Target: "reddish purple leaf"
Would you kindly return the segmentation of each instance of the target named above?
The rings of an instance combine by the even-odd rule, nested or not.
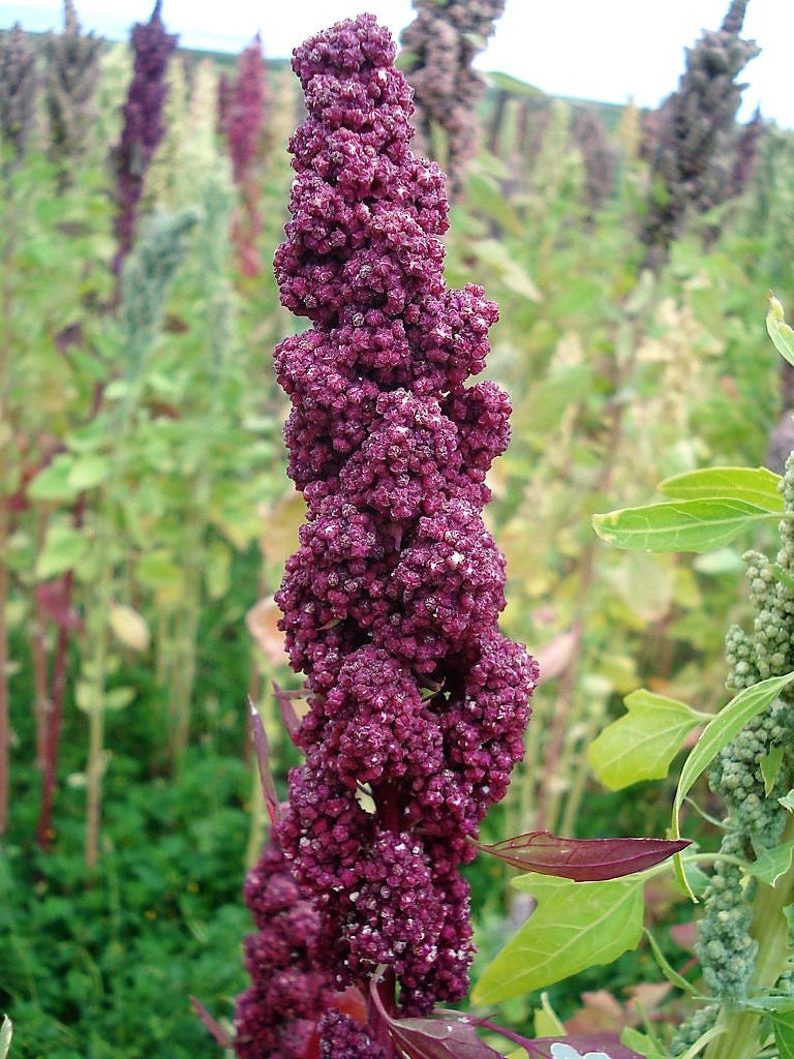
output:
[[[538,831],[517,836],[492,845],[477,843],[478,848],[522,870],[569,879],[573,881],[600,881],[618,878],[645,870],[662,862],[690,844],[688,840],[668,840],[640,838],[568,839],[556,836],[546,831]]]
[[[268,741],[264,726],[253,702],[249,697],[248,701],[250,712],[253,740],[264,800],[271,822],[275,825],[279,818],[279,803],[271,767]]]
[[[292,698],[302,697],[300,693],[283,690],[277,682],[273,680],[272,684],[276,700],[279,706],[287,732],[293,744],[297,745],[297,737],[301,725],[301,721],[292,705]]]
[[[195,997],[191,995],[189,998],[196,1014],[202,1022],[216,1042],[224,1049],[229,1049],[233,1047],[233,1042],[229,1035],[209,1013],[200,1001]]]
[[[374,979],[370,988],[374,1003],[381,1017],[388,1025],[391,1037],[403,1054],[411,1059],[503,1059],[503,1055],[481,1042],[476,1033],[477,1021],[458,1012],[446,1010],[425,1018],[394,1019],[389,1015],[384,1006]]]

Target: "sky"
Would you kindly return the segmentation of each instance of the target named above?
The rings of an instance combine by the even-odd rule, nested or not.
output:
[[[551,94],[618,103],[633,99],[639,106],[654,107],[675,88],[684,67],[684,48],[694,43],[703,28],[717,29],[729,4],[726,0],[538,0],[507,0],[506,10],[486,51],[476,60],[481,70],[499,70],[528,82]],[[397,35],[412,18],[411,0],[289,0],[277,4],[267,0],[163,0],[163,16],[169,30],[179,32],[183,46],[238,52],[259,31],[268,57],[286,57],[305,37],[337,20],[368,9]],[[791,59],[791,42],[794,38],[794,4],[789,0],[750,0],[743,35],[755,39],[764,51],[746,69],[743,79],[749,84],[740,117],[747,119],[758,103],[766,117],[794,129],[794,72]],[[83,26],[113,38],[124,38],[132,21],[148,20],[153,0],[75,0]],[[30,31],[59,27],[60,0],[27,0],[13,4],[0,2],[0,29],[18,20]]]

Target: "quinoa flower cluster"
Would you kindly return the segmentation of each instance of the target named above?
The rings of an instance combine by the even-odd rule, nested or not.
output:
[[[235,78],[230,82],[224,74],[219,85],[219,124],[228,144],[232,165],[233,178],[240,194],[240,203],[235,212],[232,228],[232,237],[237,249],[242,274],[251,278],[260,272],[260,261],[256,241],[262,226],[258,205],[261,179],[260,168],[263,151],[264,118],[267,99],[266,71],[260,38],[258,34],[252,44],[241,53]]]
[[[295,173],[285,240],[276,252],[275,267],[283,304],[314,323],[308,331],[285,339],[276,349],[277,376],[293,405],[285,430],[291,475],[309,510],[277,597],[292,667],[305,674],[310,707],[298,737],[306,762],[290,773],[289,807],[278,833],[299,885],[311,896],[319,918],[317,958],[338,988],[365,984],[380,965],[400,984],[400,1010],[414,1015],[465,995],[472,952],[468,887],[458,871],[476,852],[470,842],[489,806],[504,796],[513,764],[520,759],[537,668],[523,647],[501,635],[496,622],[504,604],[504,561],[482,521],[486,471],[508,442],[509,401],[494,383],[463,384],[484,367],[497,310],[478,286],[450,290],[444,284],[442,235],[448,226],[444,176],[436,165],[411,153],[411,90],[394,66],[395,43],[369,14],[312,37],[294,53],[293,67],[304,89],[308,115],[290,142]]]
[[[120,142],[112,151],[112,163],[116,179],[116,193],[117,211],[113,228],[119,245],[114,261],[114,271],[118,274],[132,246],[136,229],[138,206],[143,193],[146,172],[165,132],[163,111],[167,90],[165,75],[170,57],[177,44],[177,36],[166,33],[161,17],[161,0],[156,0],[150,21],[133,25],[131,40],[134,56],[134,70],[123,111],[124,121]]]
[[[435,124],[444,132],[446,152],[444,162],[453,196],[461,194],[467,164],[476,152],[478,136],[475,108],[485,89],[485,80],[472,66],[474,58],[485,46],[505,8],[505,0],[414,0],[416,18],[401,35],[404,48],[401,59],[415,93],[416,124],[420,134],[422,149],[429,150],[434,139],[433,128]]]
[[[247,877],[244,892],[246,902],[258,931],[245,940],[246,967],[253,983],[238,999],[235,1020],[235,1052],[242,1059],[261,1059],[273,1056],[282,1059],[304,1059],[316,1032],[316,1023],[330,1003],[332,992],[329,977],[315,968],[312,949],[319,925],[318,916],[295,882],[277,841],[272,838],[264,848],[261,858]]]

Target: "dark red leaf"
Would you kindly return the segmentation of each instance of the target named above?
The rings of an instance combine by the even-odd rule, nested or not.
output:
[[[279,803],[271,767],[268,742],[266,732],[258,712],[255,707],[253,702],[249,697],[250,716],[255,754],[257,761],[264,800],[271,822],[275,825],[279,818]]]
[[[517,836],[492,845],[477,843],[478,848],[522,870],[570,879],[577,882],[610,880],[643,871],[660,863],[689,845],[689,840],[670,840],[638,838],[569,839],[556,836],[546,831],[538,831]]]
[[[216,1042],[224,1049],[229,1049],[233,1047],[233,1041],[229,1035],[217,1022],[198,999],[191,995],[189,998],[195,1012]]]
[[[476,1020],[454,1011],[443,1011],[434,1016],[423,1018],[393,1019],[384,1007],[377,985],[372,981],[371,992],[374,1003],[381,1017],[388,1025],[391,1038],[403,1054],[411,1059],[503,1059],[503,1055],[481,1042],[476,1033]]]
[[[292,698],[300,697],[301,693],[297,693],[284,690],[280,686],[275,680],[272,684],[276,700],[279,706],[287,732],[293,744],[297,745],[297,737],[301,725],[301,721],[292,705]]]

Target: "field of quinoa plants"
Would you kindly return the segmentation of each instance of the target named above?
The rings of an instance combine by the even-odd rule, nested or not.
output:
[[[728,0],[724,20],[691,42],[682,79],[657,111],[557,99],[509,76],[472,69],[504,10],[505,0],[414,0],[415,18],[401,36],[359,12],[296,45],[291,64],[267,59],[267,28],[237,57],[182,51],[160,2],[122,45],[85,33],[72,0],[65,0],[62,32],[31,36],[18,25],[0,32],[0,1059],[500,1059],[793,1059],[794,1033],[794,329],[794,134],[757,115],[739,123],[743,71],[759,49],[742,35],[747,0]]]

